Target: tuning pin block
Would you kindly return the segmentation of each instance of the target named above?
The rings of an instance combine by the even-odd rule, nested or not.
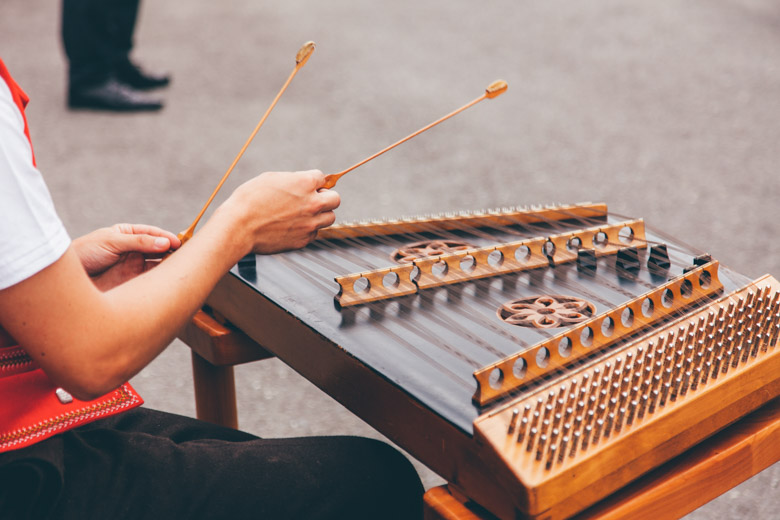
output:
[[[748,286],[693,314],[686,321],[669,324],[661,330],[647,335],[635,345],[605,358],[594,366],[559,384],[516,402],[514,407],[500,414],[505,433],[518,447],[518,459],[530,464],[541,464],[545,471],[567,467],[593,452],[651,425],[670,411],[702,401],[712,383],[727,377],[741,382],[753,377],[759,362],[772,360],[780,330],[780,294],[771,287]]]

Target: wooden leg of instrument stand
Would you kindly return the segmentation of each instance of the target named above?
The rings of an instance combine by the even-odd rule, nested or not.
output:
[[[194,351],[192,351],[192,363],[196,405],[196,413],[198,419],[232,428],[238,428],[238,422],[234,376],[233,366],[215,366],[204,359]]]
[[[236,399],[233,366],[251,361],[268,358],[273,356],[241,332],[227,324],[216,321],[214,317],[201,310],[193,318],[179,333],[178,337],[192,349],[192,361],[197,417],[202,420],[233,428],[238,428]]]
[[[447,485],[430,488],[424,495],[424,520],[494,520],[495,517],[486,512],[478,512],[470,506],[474,505],[463,497],[457,497],[451,493]]]

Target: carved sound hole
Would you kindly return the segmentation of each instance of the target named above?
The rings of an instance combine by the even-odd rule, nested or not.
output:
[[[587,301],[578,298],[565,296],[537,296],[509,301],[498,309],[497,315],[505,322],[514,325],[538,328],[551,328],[562,327],[578,323],[591,318],[595,312],[595,306]]]
[[[429,240],[412,243],[395,250],[391,255],[391,259],[398,263],[410,263],[417,259],[451,253],[468,249],[474,248],[475,246],[466,242],[451,240]]]

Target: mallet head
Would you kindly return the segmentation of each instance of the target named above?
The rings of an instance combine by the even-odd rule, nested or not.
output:
[[[502,80],[497,80],[492,83],[486,88],[486,94],[487,98],[491,99],[496,97],[503,93],[508,89],[508,85],[506,81]]]
[[[309,41],[302,45],[296,56],[296,65],[303,66],[309,58],[313,52],[316,46],[313,41]]]

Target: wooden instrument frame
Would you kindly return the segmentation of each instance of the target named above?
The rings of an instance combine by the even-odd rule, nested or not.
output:
[[[409,355],[420,355],[416,350],[394,352],[404,360],[399,372],[387,371],[384,359],[376,356],[382,347],[394,345],[382,336],[389,332],[393,342],[399,338],[380,323],[385,304],[374,304],[358,312],[327,308],[327,286],[316,287],[316,268],[303,264],[303,271],[289,271],[289,263],[298,258],[311,263],[313,253],[330,254],[327,247],[278,260],[258,258],[231,271],[216,286],[206,303],[220,318],[253,343],[262,346],[263,351],[276,356],[447,480],[453,489],[475,503],[484,504],[498,518],[564,518],[580,512],[665,461],[687,449],[780,393],[780,380],[772,375],[780,372],[778,349],[773,346],[770,364],[754,363],[739,379],[738,395],[729,401],[729,386],[713,383],[714,393],[705,398],[698,394],[696,404],[710,411],[700,417],[702,426],[685,429],[685,416],[679,412],[658,414],[678,436],[667,442],[661,438],[669,429],[645,430],[641,441],[664,449],[644,451],[633,469],[621,464],[631,444],[615,435],[615,441],[626,445],[609,457],[615,460],[608,479],[601,468],[584,468],[590,475],[575,486],[576,497],[564,491],[573,474],[552,475],[557,481],[549,486],[537,482],[500,446],[513,431],[511,402],[488,409],[468,408],[464,416],[461,409],[439,408],[425,391],[401,383],[406,380],[416,384],[429,372],[410,372]],[[412,296],[405,312],[417,308],[427,320],[430,313],[458,308],[461,298],[448,287],[432,291],[433,297]],[[641,276],[630,275],[607,287],[633,304],[642,287],[660,287],[669,273],[649,279],[644,271]],[[707,265],[691,272],[681,248],[671,257],[676,270],[685,267],[685,280],[697,278]],[[728,291],[743,290],[744,277],[727,271]],[[565,264],[550,275],[556,277],[579,276],[575,266]],[[298,275],[315,284],[297,286],[298,301],[289,299],[291,285],[299,281]],[[419,336],[419,342],[441,343],[447,336],[447,330],[440,335]],[[466,386],[453,387],[442,380],[442,388],[453,390],[459,404]],[[772,335],[766,340],[775,346],[780,325],[774,317]],[[605,361],[602,357],[584,359],[577,370]],[[203,379],[203,363],[194,357],[195,379]],[[501,298],[515,288],[512,282],[499,284]],[[202,351],[203,347],[190,329],[189,341]],[[480,338],[456,336],[467,341],[453,344],[468,349],[468,342]],[[617,263],[616,259],[601,258],[602,269]],[[774,292],[771,316],[775,316],[779,292]],[[545,275],[528,276],[530,286]],[[600,296],[602,306],[624,300],[613,301]],[[315,298],[306,298],[314,288],[320,291]],[[603,445],[587,454],[604,453]],[[755,300],[752,292],[746,299],[748,306]],[[326,263],[324,271],[333,270],[334,263]],[[769,280],[773,291],[777,290],[777,281]],[[674,290],[684,294],[678,280]],[[433,321],[440,327],[453,322]],[[465,297],[474,298],[478,295],[468,291]],[[631,343],[618,346],[618,351],[629,347]],[[719,408],[720,401],[728,402],[726,408]],[[409,425],[414,424],[414,434],[410,434]],[[638,317],[640,308],[631,308]],[[717,275],[709,280],[720,282]]]
[[[575,516],[576,520],[659,520],[680,518],[752,477],[780,460],[780,398],[776,398],[738,421]],[[224,410],[235,410],[236,406],[232,375],[232,365],[273,356],[233,325],[218,323],[210,314],[214,311],[208,309],[199,312],[180,337],[193,351],[193,371],[198,418],[229,427],[237,428],[237,415],[225,418]],[[496,520],[490,514],[458,492],[445,486],[430,488],[425,495],[425,520]],[[222,378],[212,379],[208,375],[230,373],[229,388]],[[205,376],[201,368],[204,364],[207,371]]]
[[[423,458],[431,469],[450,482],[458,481],[460,485],[469,488],[469,497],[478,503],[491,503],[494,512],[503,518],[514,518],[517,512],[510,484],[511,476],[504,474],[486,459],[476,455],[473,449],[473,439],[436,415],[428,413],[414,399],[351,356],[345,356],[342,350],[327,339],[272,302],[249,298],[240,281],[233,276],[228,275],[222,279],[206,302],[234,326],[267,351],[271,352],[393,441],[402,443],[405,449],[418,458]],[[582,508],[582,504],[571,503],[554,512],[539,512],[539,518],[558,518],[570,516]],[[419,432],[436,432],[436,436],[418,435],[411,440],[403,434],[408,424],[414,424]],[[761,404],[754,396],[740,402],[736,409],[743,405],[753,408]],[[726,414],[719,419],[723,426],[737,418]],[[606,487],[596,491],[604,497],[617,490]],[[254,311],[250,317],[243,310],[252,306]],[[405,422],[394,421],[393,417],[405,417]]]
[[[514,402],[475,420],[475,435],[478,444],[493,446],[492,456],[500,459],[493,465],[498,468],[509,468],[527,491],[522,508],[533,516],[544,514],[543,505],[555,503],[556,516],[570,516],[595,502],[594,497],[604,498],[622,486],[687,449],[780,394],[780,347],[776,344],[770,348],[768,339],[762,345],[756,344],[755,353],[751,354],[750,349],[742,349],[744,356],[737,355],[732,369],[731,358],[727,364],[731,371],[723,374],[718,366],[718,379],[709,379],[705,391],[686,390],[673,401],[668,397],[664,406],[659,400],[650,427],[639,420],[596,445],[575,457],[567,454],[545,467],[545,460],[537,461],[507,431]],[[646,346],[647,340],[641,339],[602,358],[589,368],[597,370],[625,355],[637,346]],[[755,282],[755,286],[770,286],[773,292],[778,289],[778,282],[767,276]],[[700,316],[706,316],[710,309],[706,307],[683,319],[697,321]],[[746,288],[723,299],[732,301],[747,294]],[[620,468],[606,479],[602,467]],[[521,398],[529,402],[537,396],[532,393]],[[674,329],[679,322],[673,322],[662,329]],[[648,339],[653,341],[660,333],[655,330]],[[598,460],[598,464],[587,464],[589,460]]]

